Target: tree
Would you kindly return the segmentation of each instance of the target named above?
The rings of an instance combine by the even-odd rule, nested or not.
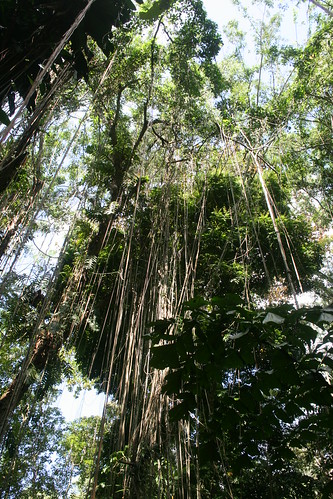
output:
[[[77,86],[68,80],[54,109],[56,127],[61,121],[60,107],[86,109],[74,133],[63,125],[61,134],[55,136],[44,113],[40,114],[47,131],[38,131],[41,142],[38,179],[51,179],[49,186],[41,188],[40,195],[51,194],[43,212],[56,217],[64,197],[76,209],[63,249],[55,267],[46,260],[35,276],[18,279],[5,258],[22,254],[15,241],[16,234],[38,221],[38,199],[32,192],[31,157],[14,182],[5,186],[10,208],[2,225],[6,296],[2,305],[1,356],[6,369],[2,379],[2,401],[8,433],[12,419],[34,395],[39,399],[60,377],[61,369],[75,374],[79,368],[109,400],[116,399],[120,415],[111,423],[106,409],[101,418],[82,419],[65,432],[63,446],[72,449],[71,461],[63,465],[69,474],[67,493],[97,497],[241,497],[245,486],[254,497],[265,497],[268,482],[271,496],[304,496],[303,479],[312,493],[325,494],[332,453],[315,418],[328,433],[331,407],[329,335],[318,339],[316,326],[330,321],[330,309],[297,310],[298,293],[312,287],[312,278],[321,269],[326,241],[313,235],[313,220],[320,221],[320,231],[327,229],[328,202],[315,212],[311,199],[300,214],[301,192],[308,180],[300,174],[308,161],[320,192],[328,191],[319,169],[330,160],[325,126],[305,123],[307,105],[322,117],[326,108],[299,91],[311,76],[314,84],[329,86],[329,74],[323,79],[316,65],[307,70],[305,50],[278,46],[279,15],[266,18],[256,28],[259,65],[249,69],[241,56],[244,39],[235,24],[228,26],[236,51],[219,66],[214,61],[222,41],[215,24],[208,20],[200,1],[159,2],[144,4],[129,26],[112,31],[113,50],[103,53],[90,38],[85,46],[92,52],[87,81]],[[63,198],[53,176],[50,148],[63,153],[55,170],[69,186]],[[276,298],[285,303],[293,295],[296,309],[288,305],[278,309],[257,310]],[[317,57],[324,59],[329,50],[319,36],[314,43]],[[17,151],[30,153],[23,130]],[[299,70],[286,78],[286,68],[292,59]],[[17,220],[12,233],[5,229],[12,213]],[[22,217],[32,197],[33,208],[25,223]],[[309,160],[307,138],[314,139]],[[266,80],[267,71],[274,75],[275,82]],[[80,54],[89,59],[86,48]],[[67,162],[72,145],[76,148]]]
[[[105,465],[101,467],[100,477],[98,483],[101,490],[106,492],[110,498],[110,492],[107,488],[104,476],[111,458],[107,452],[107,442],[111,432],[116,430],[114,428],[118,415],[118,409],[116,403],[110,402],[105,406],[105,418],[102,436],[101,431],[101,426],[102,420],[100,416],[83,417],[70,423],[63,435],[61,443],[62,455],[66,460],[71,471],[71,479],[68,483],[76,483],[67,492],[71,494],[71,497],[82,497],[87,496],[90,492],[94,482],[96,451],[98,448],[102,437],[105,442],[103,449],[102,460],[105,460]]]
[[[65,424],[59,410],[38,402],[32,405],[26,404],[23,411],[16,412],[12,420],[3,445],[0,463],[0,491],[1,497],[20,497],[24,498],[39,497],[50,497],[54,498],[67,497],[67,488],[70,481],[70,470],[61,455],[61,438]]]

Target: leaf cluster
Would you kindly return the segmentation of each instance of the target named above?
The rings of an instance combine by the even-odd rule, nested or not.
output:
[[[243,468],[249,469],[271,466],[276,476],[276,490],[283,474],[288,470],[297,469],[298,449],[311,454],[310,448],[316,447],[323,461],[329,455],[332,461],[332,449],[325,439],[332,431],[332,388],[330,383],[333,365],[331,340],[333,315],[320,308],[294,310],[290,305],[264,310],[248,310],[237,295],[227,295],[206,301],[199,297],[187,303],[180,318],[156,322],[151,338],[153,342],[151,365],[158,369],[168,369],[163,389],[174,401],[174,406],[170,411],[170,417],[174,422],[191,417],[193,422],[200,421],[197,430],[200,443],[198,458],[202,469],[211,461],[221,466],[223,460],[233,481],[241,480]],[[313,464],[313,478],[321,471]],[[321,486],[327,486],[330,478],[326,475]]]

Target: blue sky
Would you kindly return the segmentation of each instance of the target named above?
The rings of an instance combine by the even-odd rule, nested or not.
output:
[[[55,405],[60,409],[67,421],[72,421],[81,417],[86,417],[94,415],[101,415],[103,411],[105,396],[104,394],[96,394],[95,390],[83,390],[80,394],[78,398],[74,397],[72,392],[70,392],[64,383],[62,387],[63,389],[61,395],[59,396]]]

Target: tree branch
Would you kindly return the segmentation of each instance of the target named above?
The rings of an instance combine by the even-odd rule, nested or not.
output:
[[[331,17],[333,18],[333,11],[329,10],[328,8],[321,4],[322,3],[316,0],[309,0],[310,2],[316,6],[321,9],[327,14]]]

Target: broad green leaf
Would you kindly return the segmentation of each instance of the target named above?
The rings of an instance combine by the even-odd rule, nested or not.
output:
[[[245,365],[242,359],[239,354],[235,351],[232,351],[226,355],[222,360],[221,358],[220,366],[225,369],[234,369],[241,368]]]
[[[236,403],[236,408],[241,404],[246,409],[245,413],[246,412],[250,413],[254,411],[257,412],[259,409],[259,405],[257,400],[252,396],[251,389],[244,389],[240,391],[240,396],[239,400],[237,405]]]
[[[240,414],[238,412],[235,407],[228,407],[224,404],[223,404],[220,415],[219,413],[218,416],[218,423],[220,426],[220,432],[222,432],[228,429],[230,429],[235,428],[235,425],[239,425],[240,418]]]
[[[150,327],[151,325],[158,334],[162,334],[165,333],[173,322],[172,320],[168,319],[161,319],[149,324]]]
[[[270,312],[268,312],[263,321],[263,325],[264,324],[272,322],[276,324],[282,324],[285,322],[285,318],[282,317],[274,313]]]
[[[222,297],[216,296],[211,299],[211,303],[220,307],[221,308],[226,309],[230,308],[231,311],[233,307],[234,307],[238,305],[242,305],[243,301],[239,295],[231,293],[227,293]]]
[[[258,447],[257,443],[253,442],[248,442],[250,443],[246,444],[246,451],[249,456],[254,457],[259,455],[260,453],[259,449],[258,451]]]
[[[300,437],[304,443],[305,444],[309,442],[312,442],[316,440],[316,433],[312,431],[308,430],[301,430],[300,435]]]
[[[163,387],[163,392],[167,393],[169,395],[179,394],[181,389],[182,383],[182,372],[180,369],[175,371],[170,371],[167,375],[165,379],[165,383]]]
[[[183,401],[172,408],[169,412],[170,420],[176,422],[187,418],[189,414],[189,412],[193,410],[193,405],[189,404],[188,400],[183,400]]]
[[[318,332],[312,327],[306,324],[298,324],[297,336],[302,339],[308,344],[309,344],[317,338]]]
[[[194,357],[196,361],[203,364],[207,363],[211,360],[212,354],[211,350],[209,349],[207,345],[203,344],[204,345],[200,345],[195,354]]]
[[[185,346],[181,336],[176,338],[175,345],[177,353],[181,362],[187,361],[189,357],[188,354],[188,352],[186,346]]]
[[[326,355],[326,357],[322,359],[322,364],[325,364],[326,365],[333,370],[333,359],[331,357],[327,357]]]
[[[10,124],[10,120],[7,114],[1,109],[0,110],[0,122],[7,126]]]
[[[326,322],[331,323],[333,320],[333,314],[326,312],[322,312],[319,317],[318,322]]]
[[[273,370],[267,372],[260,375],[258,379],[258,388],[266,395],[270,395],[271,390],[278,388],[281,388],[282,384],[279,376],[277,372]]]
[[[206,306],[209,302],[202,297],[200,296],[199,296],[190,300],[185,303],[184,307],[186,310],[190,310],[194,311],[199,309],[204,306]]]
[[[279,371],[283,369],[284,369],[285,366],[292,366],[293,364],[293,359],[287,350],[283,347],[282,348],[276,347],[272,352],[270,355],[271,364],[273,368],[274,369]]]
[[[207,375],[212,382],[214,381],[220,383],[221,383],[221,379],[223,378],[223,374],[220,369],[217,368],[215,363],[213,364],[207,364],[205,367],[205,371]]]
[[[170,344],[166,345],[158,346],[152,348],[152,354],[151,363],[152,367],[158,369],[175,368],[179,367],[179,363],[177,350],[175,344]]]
[[[181,340],[187,352],[193,353],[195,350],[195,346],[193,341],[193,337],[192,330],[188,330],[184,332],[181,337]]]
[[[236,340],[243,337],[243,336],[247,335],[249,331],[247,329],[246,331],[237,333],[236,334],[232,334],[228,336],[228,339],[231,340]]]
[[[211,440],[211,441],[201,444],[199,448],[199,461],[201,466],[211,462],[216,461],[219,459],[219,455],[217,447],[215,440]]]
[[[139,17],[144,20],[150,21],[154,21],[160,17],[165,11],[171,7],[175,0],[155,0],[151,5],[147,2],[142,6],[139,12]]]
[[[248,455],[244,453],[244,454],[240,455],[234,460],[233,460],[231,464],[233,472],[236,474],[240,473],[243,469],[249,469],[253,468],[254,464],[255,464],[253,459]]]
[[[300,368],[307,370],[311,370],[316,371],[320,365],[321,362],[317,359],[310,356],[309,358],[304,358],[300,363]]]
[[[286,423],[292,423],[294,418],[283,409],[279,407],[275,408],[277,409],[274,409],[275,414],[278,419]]]
[[[278,456],[284,460],[288,460],[287,461],[294,459],[296,457],[294,452],[288,447],[284,446],[280,446],[278,449]]]
[[[331,498],[333,495],[333,481],[330,481],[323,489],[323,497]]]

